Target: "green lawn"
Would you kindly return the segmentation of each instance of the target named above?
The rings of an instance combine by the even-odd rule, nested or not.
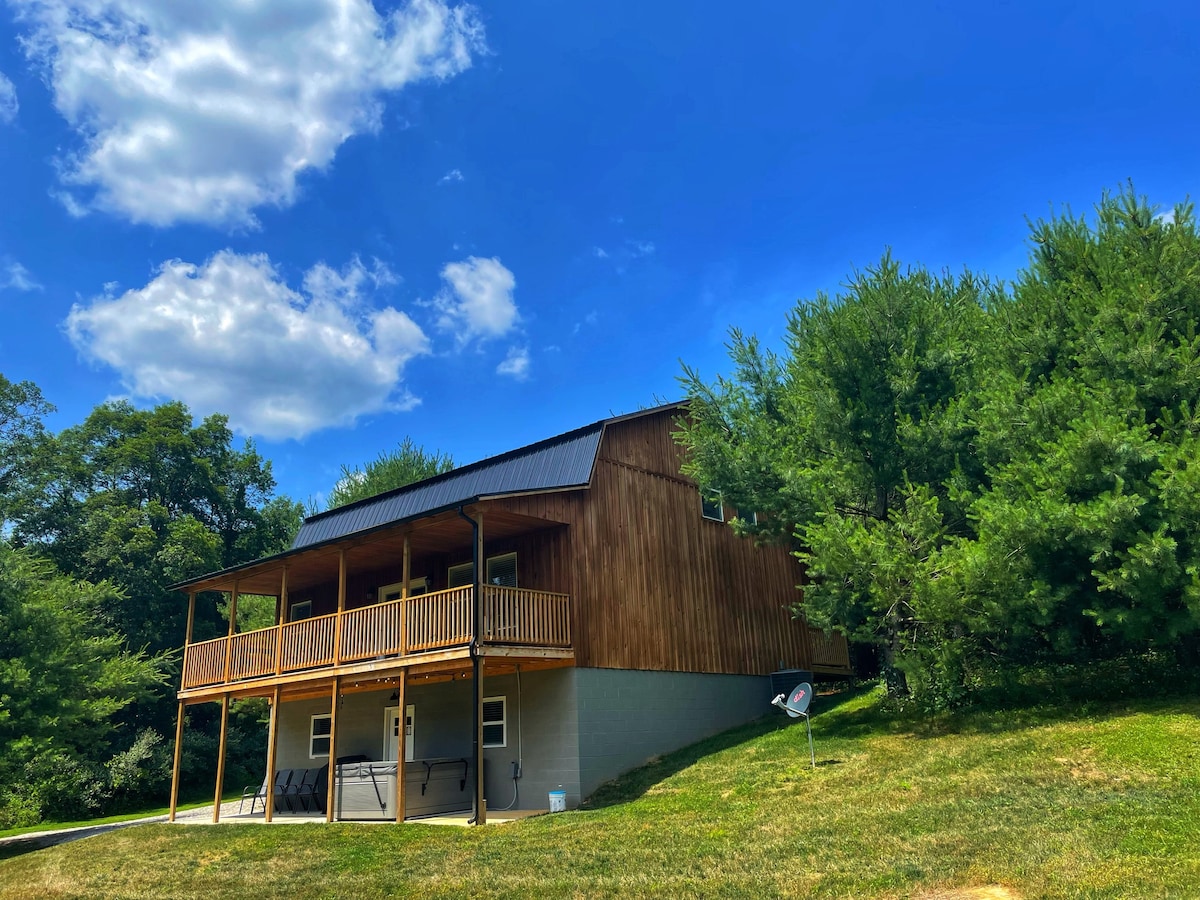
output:
[[[803,727],[774,716],[665,758],[602,790],[589,809],[476,830],[418,825],[140,826],[0,862],[0,898],[135,897],[221,898],[375,897],[939,897],[1198,897],[1200,886],[1200,702],[1188,700],[1060,711],[1037,710],[943,718],[932,724],[883,712],[875,692],[826,700],[814,723],[819,767],[809,770]]]

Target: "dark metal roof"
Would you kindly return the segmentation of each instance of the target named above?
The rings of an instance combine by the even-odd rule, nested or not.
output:
[[[605,422],[599,423],[495,457],[489,458],[375,497],[311,517],[304,522],[293,544],[295,550],[486,497],[520,493],[586,487],[589,483]]]

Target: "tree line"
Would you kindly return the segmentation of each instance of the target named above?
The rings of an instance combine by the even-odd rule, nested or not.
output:
[[[801,301],[790,314],[783,348],[777,353],[735,330],[729,345],[732,373],[710,380],[684,369],[691,414],[680,422],[678,438],[688,449],[690,474],[741,509],[758,510],[757,520],[736,523],[748,535],[789,544],[805,568],[802,616],[875,648],[892,694],[909,694],[933,709],[969,702],[989,686],[1011,684],[1022,675],[1140,658],[1158,672],[1195,672],[1200,609],[1200,238],[1189,202],[1163,214],[1129,189],[1105,195],[1090,217],[1065,213],[1030,223],[1028,266],[1008,285],[971,273],[936,273],[884,256],[878,265],[853,275],[840,295]]]
[[[44,425],[53,408],[35,384],[0,378],[0,828],[162,804],[170,776],[170,745],[186,620],[183,596],[167,588],[173,583],[288,549],[305,512],[317,511],[278,493],[271,467],[250,441],[236,442],[225,416],[212,415],[198,423],[180,402],[140,410],[126,401],[101,404],[81,423],[52,434]],[[451,459],[405,441],[364,466],[346,467],[330,492],[330,508],[448,469]],[[215,768],[217,717],[208,703],[190,707],[184,754],[184,793],[208,793]],[[249,783],[261,777],[263,700],[235,702],[230,726],[230,783]],[[193,637],[200,641],[226,633],[228,606],[221,594],[199,595]],[[238,605],[239,629],[271,624],[275,599],[247,597]]]

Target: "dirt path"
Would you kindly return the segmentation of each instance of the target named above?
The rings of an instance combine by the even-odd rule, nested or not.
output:
[[[7,858],[73,841],[90,837],[110,831],[138,825],[167,822],[167,815],[158,815],[118,822],[42,831],[0,838],[0,859]],[[183,823],[190,821],[208,821],[212,813],[211,805],[177,812],[176,821]],[[224,802],[221,808],[221,817],[234,816],[238,807],[238,801]]]

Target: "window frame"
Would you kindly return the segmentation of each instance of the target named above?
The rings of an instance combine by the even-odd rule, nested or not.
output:
[[[332,713],[323,713],[310,715],[309,750],[309,759],[330,758],[332,731]],[[324,753],[314,752],[314,745],[316,740],[324,740],[331,743]],[[325,720],[329,725],[329,732],[321,734],[316,733],[317,720]]]
[[[485,566],[486,583],[490,585],[495,584],[492,577],[491,572],[493,561],[512,559],[513,584],[504,586],[515,588],[519,586],[517,552],[513,551],[508,553],[498,554],[487,558]]]
[[[447,589],[472,586],[474,582],[473,561],[452,565],[447,568]],[[471,571],[472,577],[464,584],[455,584],[453,575],[456,570],[465,570]]]
[[[301,601],[297,601],[289,604],[288,618],[288,622],[294,622],[313,617],[312,608],[312,600],[310,598]],[[297,616],[297,611],[302,608],[307,608],[307,614]]]
[[[507,747],[507,695],[502,695],[483,698],[483,705],[484,709],[482,721],[482,731],[486,735],[488,726],[501,726],[501,739],[499,743],[487,741],[485,736],[482,745],[483,749],[501,749]],[[489,703],[499,703],[501,707],[501,716],[498,720],[494,719],[490,720],[486,719],[486,708]]]
[[[726,521],[723,499],[719,492],[701,491],[701,510],[702,518],[711,521],[725,523]],[[716,515],[710,515],[707,508],[709,505],[715,503],[716,509]]]

